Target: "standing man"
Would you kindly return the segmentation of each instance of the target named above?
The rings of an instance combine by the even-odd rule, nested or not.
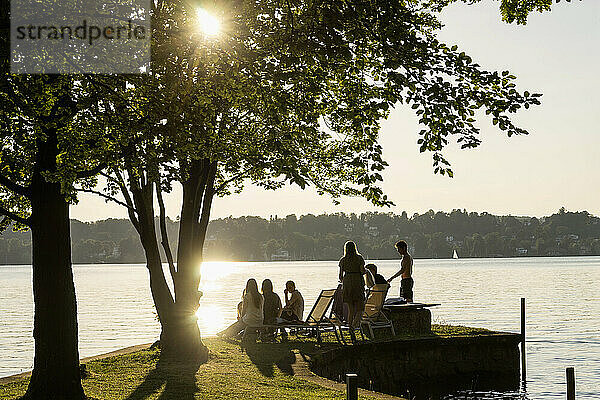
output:
[[[398,276],[402,277],[400,288],[400,297],[402,297],[409,303],[413,303],[413,291],[414,281],[412,277],[413,259],[407,250],[407,244],[403,239],[394,244],[398,252],[402,256],[401,263],[401,269],[386,281],[389,283]]]

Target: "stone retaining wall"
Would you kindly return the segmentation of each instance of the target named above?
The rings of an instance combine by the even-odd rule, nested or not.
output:
[[[384,309],[383,312],[393,323],[396,334],[406,333],[415,334],[427,334],[431,332],[431,325],[432,317],[431,312],[428,308],[405,309]]]
[[[514,334],[492,334],[470,337],[430,337],[415,339],[372,342],[351,346],[346,346],[314,354],[311,359],[311,369],[317,374],[330,379],[341,381],[346,373],[357,373],[359,377],[359,386],[380,392],[412,398],[429,398],[461,390],[495,390],[502,391],[517,390],[519,386],[520,359],[518,345],[521,336]]]

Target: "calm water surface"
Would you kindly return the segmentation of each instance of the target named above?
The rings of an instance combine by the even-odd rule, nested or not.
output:
[[[518,332],[520,328],[520,297],[527,297],[528,371],[527,394],[528,399],[565,399],[565,366],[576,367],[577,399],[600,399],[600,257],[571,257],[567,258],[466,259],[454,260],[415,260],[415,301],[443,303],[432,310],[434,323],[460,324],[506,331]],[[159,329],[149,291],[147,272],[144,265],[76,265],[74,269],[79,314],[80,356],[85,357],[132,345],[156,340]],[[260,282],[269,277],[282,298],[285,280],[293,279],[306,299],[306,314],[322,288],[334,288],[337,284],[337,262],[267,262],[263,263],[205,263],[203,267],[202,297],[199,322],[203,335],[213,335],[235,320],[235,308],[247,279],[252,276]],[[0,266],[0,377],[32,369],[33,362],[31,268],[26,266]],[[399,261],[375,261],[386,278],[396,271]],[[399,281],[395,281],[390,293],[397,296]]]

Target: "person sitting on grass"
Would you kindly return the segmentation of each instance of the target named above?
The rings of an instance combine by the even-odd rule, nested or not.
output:
[[[226,329],[218,333],[217,336],[228,337],[235,337],[248,326],[253,327],[258,327],[263,325],[263,302],[264,304],[263,296],[259,293],[257,283],[255,279],[249,279],[247,282],[246,287],[243,293],[242,304],[241,309],[238,316],[238,320]]]
[[[282,310],[281,318],[287,321],[303,321],[304,301],[302,294],[297,290],[294,282],[290,280],[286,283],[286,287],[284,291],[285,297],[285,305]]]
[[[366,269],[370,271],[373,276],[374,280],[374,284],[387,284],[387,280],[380,274],[377,271],[377,267],[374,263],[370,263],[365,266]]]
[[[280,316],[282,311],[282,303],[280,297],[273,290],[273,285],[271,279],[265,279],[262,283],[262,293],[264,300],[263,313],[263,323],[266,325],[273,325]]]

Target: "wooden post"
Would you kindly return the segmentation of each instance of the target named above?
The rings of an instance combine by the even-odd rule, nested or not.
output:
[[[525,298],[521,298],[521,361],[522,381],[525,382],[526,380],[526,341],[525,318]]]
[[[348,373],[347,375],[346,373],[346,400],[358,400],[358,388],[357,384],[358,382],[358,378],[357,374],[352,373]]]
[[[567,400],[575,400],[575,375],[573,366],[566,369],[567,391]]]

